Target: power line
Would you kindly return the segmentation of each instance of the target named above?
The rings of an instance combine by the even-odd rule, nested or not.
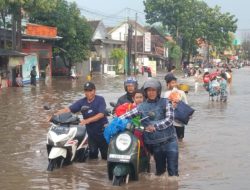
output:
[[[141,15],[141,16],[137,16],[138,19],[141,24],[142,22],[144,26],[145,24],[145,20],[143,17],[142,19],[142,14],[145,18],[145,13],[139,11],[128,7],[124,8],[117,12],[110,15],[108,15],[105,13],[98,10],[91,9],[86,7],[81,7],[83,6],[79,7],[80,10],[85,17],[89,17],[85,15],[94,15],[92,16],[88,16],[91,17],[95,16],[96,18],[93,19],[97,20],[101,20],[106,22],[104,23],[113,23],[115,26],[117,23],[118,22],[123,22],[127,20],[127,18],[135,18],[135,13],[137,13]],[[119,16],[122,14],[124,14],[124,16]]]
[[[144,12],[138,11],[138,10],[127,7],[126,9],[130,10],[139,14],[141,14],[145,16],[147,14]]]
[[[104,15],[104,14],[92,11],[89,10],[84,8],[80,8],[81,11],[84,11],[93,15],[95,15],[106,18],[115,19],[121,19],[124,17],[120,17],[112,15],[108,16],[109,15]]]

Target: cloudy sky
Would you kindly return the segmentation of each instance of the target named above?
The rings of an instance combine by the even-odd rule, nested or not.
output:
[[[82,14],[89,19],[103,19],[104,23],[111,26],[129,16],[131,18],[135,17],[135,10],[139,11],[138,12],[138,21],[144,25],[145,21],[143,12],[144,10],[143,0],[68,0],[71,1],[76,1],[79,6],[82,10]],[[229,12],[235,15],[238,19],[238,28],[240,31],[248,29],[250,30],[250,10],[249,12],[250,4],[250,0],[205,0],[209,6],[213,6],[218,5],[221,7],[223,12]]]

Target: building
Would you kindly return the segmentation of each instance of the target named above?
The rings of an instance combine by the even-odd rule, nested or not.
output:
[[[0,73],[3,78],[8,78],[8,86],[15,86],[15,78],[19,72],[23,78],[23,83],[28,83],[30,80],[30,72],[33,66],[36,66],[37,72],[38,73],[37,80],[41,77],[45,77],[45,68],[48,64],[52,69],[52,50],[53,42],[62,38],[57,35],[57,28],[40,25],[30,23],[26,23],[25,30],[22,36],[22,52],[15,51],[11,50],[1,49],[0,58]],[[7,29],[0,29],[0,48],[4,48],[5,46],[10,47],[12,46],[12,31]]]
[[[41,25],[29,23],[27,23],[25,32],[22,36],[22,52],[23,52],[29,55],[25,57],[25,63],[23,66],[23,72],[22,70],[24,82],[29,82],[30,78],[29,76],[32,66],[37,66],[37,71],[39,74],[38,78],[39,77],[45,78],[45,69],[47,64],[51,68],[50,71],[52,71],[52,47],[55,40],[60,40],[62,37],[57,36],[57,29],[56,27],[52,27]],[[51,77],[52,73],[50,73]]]
[[[164,67],[167,57],[167,51],[165,47],[165,42],[166,44],[167,39],[163,36],[154,28],[147,28],[132,20],[129,20],[124,22],[113,28],[109,29],[108,33],[111,39],[116,40],[120,40],[124,42],[127,46],[126,51],[131,54],[131,60],[129,64],[127,62],[127,70],[129,67],[132,71],[141,70],[142,67],[150,67],[154,75],[156,74],[157,67]],[[130,40],[129,39],[129,28],[133,29],[132,30],[132,36]],[[129,45],[128,40],[130,41],[131,45],[131,50],[128,49]]]
[[[114,48],[124,48],[124,41],[119,40],[115,39],[111,39],[103,22],[99,20],[95,21],[90,21],[88,22],[90,25],[93,31],[92,41],[91,48],[91,59],[90,57],[91,63],[91,70],[95,72],[106,72],[109,70],[108,67],[109,65],[113,65],[113,61],[110,57],[111,53]]]
[[[17,51],[4,49],[0,49],[0,88],[10,87],[11,86],[15,86],[15,79],[17,75],[17,73],[21,73],[22,68],[21,70],[23,63],[24,65],[24,58],[27,54],[22,53]]]

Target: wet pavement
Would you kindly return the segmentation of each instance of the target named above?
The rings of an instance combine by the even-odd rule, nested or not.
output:
[[[250,157],[249,138],[250,108],[249,104],[250,86],[250,67],[238,70],[234,70],[233,83],[227,103],[209,101],[208,96],[201,85],[195,90],[193,78],[179,80],[191,85],[191,90],[188,97],[190,103],[196,110],[195,114],[186,129],[185,138],[180,144],[180,159],[179,168],[180,176],[178,181],[170,181],[167,176],[155,177],[153,165],[151,174],[141,174],[139,181],[130,183],[119,189],[152,189],[156,190],[160,189],[207,190],[205,189],[222,190],[237,189],[244,190],[250,189]],[[117,189],[117,187],[113,187],[108,179],[106,169],[106,162],[101,160],[89,161],[85,163],[78,163],[50,172],[46,171],[47,167],[46,136],[49,124],[46,120],[53,111],[61,108],[82,97],[82,88],[83,80],[72,81],[65,78],[57,78],[50,81],[40,81],[37,87],[11,88],[0,90],[0,168],[0,190],[41,189]],[[107,103],[115,100],[123,93],[123,76],[111,78],[105,75],[100,75],[93,78],[97,86],[97,93],[104,96]],[[48,102],[52,107],[52,111],[45,111],[42,106]],[[139,76],[139,85],[147,78]],[[158,75],[164,85],[163,74]]]

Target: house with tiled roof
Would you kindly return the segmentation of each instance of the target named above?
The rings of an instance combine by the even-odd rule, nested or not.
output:
[[[101,20],[95,20],[93,21],[88,21],[92,29],[93,35],[92,34],[91,54],[91,70],[95,72],[106,72],[107,70],[107,66],[112,64],[112,60],[110,58],[111,53],[114,48],[123,48],[124,46],[124,42],[120,40],[112,39],[109,36],[107,30],[105,26]]]
[[[109,30],[108,33],[111,39],[124,41],[124,43],[127,43],[128,37],[128,31],[130,26],[132,28],[131,51],[131,55],[130,68],[136,68],[140,70],[143,66],[153,67],[153,71],[156,73],[157,68],[164,68],[166,63],[167,57],[167,51],[165,47],[165,44],[167,40],[164,35],[163,37],[154,27],[145,27],[133,20],[129,20],[123,22]]]

